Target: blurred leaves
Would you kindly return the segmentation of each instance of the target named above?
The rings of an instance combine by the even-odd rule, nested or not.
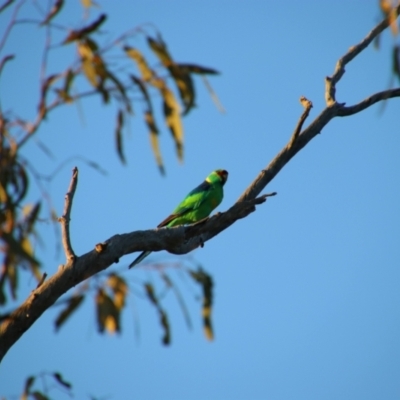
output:
[[[179,161],[184,161],[184,133],[182,119],[195,105],[194,74],[217,74],[216,70],[193,64],[181,64],[174,61],[160,33],[154,37],[144,34],[144,43],[135,39],[144,49],[140,50],[130,45],[133,35],[125,33],[113,42],[101,45],[97,35],[107,20],[107,14],[100,13],[88,23],[84,22],[79,29],[70,29],[61,44],[75,43],[78,55],[78,62],[73,61],[62,70],[46,73],[47,62],[43,61],[41,67],[40,90],[37,103],[37,114],[31,121],[17,117],[12,113],[6,116],[0,111],[0,251],[2,255],[0,275],[0,304],[5,304],[8,298],[7,287],[12,299],[17,297],[19,266],[28,269],[39,280],[42,275],[39,270],[40,263],[35,256],[35,242],[39,237],[36,227],[41,215],[42,202],[27,203],[26,199],[31,178],[28,173],[27,163],[21,160],[19,154],[20,148],[37,133],[42,123],[53,109],[66,104],[73,104],[87,96],[97,96],[105,105],[116,104],[116,122],[114,134],[116,152],[122,164],[126,164],[124,134],[129,117],[133,115],[133,101],[140,103],[143,109],[140,114],[147,128],[152,151],[161,174],[166,174],[162,155],[158,119],[162,118],[171,134]],[[47,11],[40,19],[38,26],[46,25],[49,33],[54,29],[52,20],[62,21],[65,0],[54,0],[49,2]],[[62,46],[50,42],[44,44],[44,60],[56,57]],[[72,302],[66,310],[57,329],[73,311],[76,304]],[[18,55],[16,50],[15,54],[2,56],[0,66],[0,74],[6,62]],[[41,141],[37,140],[38,146],[49,156],[54,157],[53,152]],[[155,70],[147,59],[146,52],[161,63]],[[130,60],[128,68],[121,68],[123,61],[111,61],[116,54],[121,59],[121,53],[124,60]],[[83,76],[90,87],[91,91],[79,90]],[[81,1],[86,10],[96,4],[91,1]],[[132,60],[138,69],[140,76],[133,74]],[[99,300],[106,304],[108,298],[99,293]],[[34,178],[40,181],[48,178],[38,173]],[[155,109],[152,101],[158,101],[159,107]],[[54,207],[47,213],[54,214]],[[172,81],[176,88],[170,86]]]
[[[208,340],[213,340],[214,336],[211,319],[213,299],[213,281],[211,275],[207,274],[203,269],[200,268],[196,271],[190,270],[189,272],[192,278],[198,283],[202,286],[203,295],[202,302],[202,311],[204,334]]]
[[[396,36],[398,33],[397,16],[395,8],[398,4],[398,1],[388,0],[380,0],[379,3],[380,8],[384,16],[389,19],[390,28],[393,35]]]
[[[101,14],[95,21],[83,28],[78,30],[75,30],[71,31],[64,41],[63,43],[66,44],[74,41],[83,39],[87,36],[95,31],[105,22],[107,18],[106,14]]]
[[[39,400],[49,400],[59,398],[57,397],[50,397],[50,391],[56,389],[63,391],[71,397],[73,397],[72,390],[72,384],[66,381],[63,377],[61,373],[57,372],[49,373],[44,372],[37,375],[33,375],[28,377],[25,382],[23,391],[20,397],[21,400],[26,400],[30,399]],[[41,390],[33,389],[37,381],[41,382]]]
[[[144,286],[148,298],[158,311],[160,323],[163,329],[164,333],[162,340],[163,345],[169,345],[171,340],[170,326],[169,323],[168,318],[166,313],[161,306],[157,297],[156,297],[153,285],[150,283],[146,283]]]
[[[7,303],[6,286],[7,282],[12,299],[17,299],[18,279],[18,266],[22,265],[28,268],[38,280],[40,279],[39,262],[34,255],[34,246],[32,241],[37,234],[34,228],[40,214],[41,202],[22,205],[28,190],[28,177],[25,167],[18,157],[18,145],[9,136],[7,127],[8,123],[0,114],[0,242],[3,255],[1,262],[0,277],[0,304]]]
[[[100,333],[107,331],[112,334],[121,330],[120,321],[120,314],[125,305],[125,301],[128,290],[125,280],[120,276],[114,273],[111,273],[105,283],[98,289],[96,297],[97,317],[98,328]],[[106,293],[111,289],[111,294]]]
[[[378,0],[380,10],[384,17],[388,18],[392,35],[399,40],[399,24],[396,9],[399,4],[398,0]],[[393,88],[396,78],[400,84],[400,43],[393,43],[392,52],[392,58],[391,62],[392,66],[392,70],[391,71],[392,75],[389,86]],[[374,45],[376,49],[379,49],[380,43],[380,36],[382,35],[377,35],[374,41]],[[380,109],[384,109],[386,101],[383,101]]]
[[[97,293],[96,299],[97,313],[97,319],[98,329],[101,334],[106,330],[110,333],[120,332],[120,311],[115,304],[112,299],[105,291],[103,288],[100,288]]]
[[[162,330],[161,342],[165,345],[171,344],[171,323],[166,309],[163,302],[167,294],[172,292],[177,301],[188,328],[192,328],[190,313],[180,289],[167,272],[168,265],[155,269],[159,278],[158,282],[141,281],[136,278],[133,284],[128,284],[127,280],[117,272],[99,274],[91,278],[79,287],[77,293],[66,299],[59,301],[56,305],[64,305],[54,322],[56,330],[60,329],[70,317],[80,306],[85,298],[92,293],[94,299],[96,320],[99,333],[115,334],[122,331],[121,319],[123,311],[126,307],[128,295],[142,299],[156,309],[158,320]],[[201,313],[205,336],[209,341],[214,338],[212,323],[213,285],[212,277],[200,267],[196,270],[187,267],[188,262],[181,264],[174,264],[174,268],[182,274],[201,287]],[[198,300],[197,294],[194,299]]]
[[[45,25],[49,23],[61,10],[64,4],[64,0],[56,0],[54,3],[54,4],[50,11],[45,18],[41,25]]]
[[[75,295],[70,298],[67,301],[66,307],[62,310],[58,316],[55,321],[55,328],[57,332],[60,328],[67,320],[78,308],[82,303],[84,299],[84,295]]]
[[[34,100],[37,105],[32,115],[26,118],[19,116],[16,110],[8,110],[5,114],[0,106],[0,304],[5,305],[12,299],[17,299],[21,271],[26,270],[39,282],[44,273],[35,253],[36,247],[40,241],[40,223],[57,222],[58,217],[49,195],[42,185],[49,183],[71,159],[62,160],[53,173],[36,171],[36,160],[27,160],[22,156],[21,148],[36,135],[36,144],[50,160],[56,158],[56,152],[48,147],[48,143],[37,138],[42,123],[53,115],[52,111],[63,106],[72,104],[81,110],[83,101],[88,97],[99,99],[102,105],[115,107],[114,141],[116,154],[123,165],[127,163],[127,152],[124,134],[129,127],[129,119],[134,116],[133,103],[140,108],[137,114],[142,119],[150,140],[150,145],[160,174],[165,174],[161,137],[163,130],[169,130],[175,147],[178,160],[182,163],[184,156],[184,137],[183,118],[196,106],[195,75],[214,75],[219,73],[214,69],[195,64],[176,62],[160,33],[150,34],[142,27],[137,27],[121,34],[111,41],[108,35],[105,41],[104,34],[108,16],[95,10],[96,2],[89,0],[80,0],[85,10],[83,19],[71,28],[66,27],[64,18],[65,0],[49,0],[37,19],[32,16],[33,29],[45,26],[39,66],[29,66],[40,71],[40,76],[37,80],[39,92]],[[61,306],[54,320],[55,331],[60,330],[81,306],[88,295],[93,295],[98,328],[99,332],[113,334],[121,331],[121,316],[126,304],[128,294],[132,289],[121,275],[115,273],[92,278],[79,287],[78,292],[56,303]],[[189,312],[178,287],[166,273],[162,272],[160,276],[164,289],[160,290],[147,280],[140,283],[139,295],[155,308],[163,333],[162,342],[168,345],[171,341],[171,328],[166,308],[162,302],[164,294],[169,291],[174,293],[187,324],[191,328]],[[26,383],[24,394],[26,398],[46,399],[47,393],[32,389],[36,379],[32,376]],[[7,61],[19,62],[18,54],[26,50],[22,48],[0,56],[0,75]],[[54,60],[65,54],[71,55],[71,47],[75,54],[64,66],[49,71],[48,65],[59,65]],[[32,182],[36,183],[41,193],[40,201],[28,197]],[[54,374],[52,378],[67,390],[70,386],[60,375]],[[101,172],[105,167],[81,157],[82,161]],[[11,20],[2,28],[12,31],[16,24],[16,20]],[[11,3],[12,7],[24,7],[25,2]]]
[[[124,124],[124,115],[122,110],[119,110],[117,116],[117,120],[115,132],[115,139],[116,143],[117,153],[120,159],[123,164],[126,164],[126,160],[123,151],[122,133],[122,129]]]

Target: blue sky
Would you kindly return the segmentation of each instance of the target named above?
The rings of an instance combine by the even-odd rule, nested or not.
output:
[[[166,348],[160,344],[161,331],[155,310],[140,298],[130,297],[122,320],[123,332],[118,336],[97,335],[93,301],[91,297],[57,335],[52,331],[57,309],[50,309],[11,349],[0,366],[0,394],[8,397],[20,395],[25,377],[45,371],[60,371],[74,386],[75,398],[88,398],[88,394],[111,399],[320,399],[398,399],[400,395],[400,291],[399,200],[400,141],[398,123],[400,99],[389,101],[383,113],[378,105],[354,116],[334,120],[311,143],[296,156],[264,190],[279,194],[204,246],[180,260],[198,262],[214,276],[214,341],[210,343],[203,337],[199,301],[194,299],[195,287],[182,280],[178,272],[170,271],[185,297],[194,327],[188,331],[176,300],[171,292],[164,300],[172,325],[172,345]],[[333,73],[336,60],[370,31],[380,16],[376,1],[241,1],[122,1],[101,3],[101,10],[109,14],[105,39],[149,21],[160,30],[175,60],[213,67],[223,74],[209,79],[227,112],[221,115],[215,107],[200,79],[196,81],[198,107],[185,118],[185,162],[179,165],[167,128],[162,130],[161,145],[168,175],[160,177],[151,152],[148,136],[140,116],[140,104],[124,135],[127,166],[121,166],[115,152],[113,136],[116,108],[103,106],[95,98],[55,111],[36,136],[51,148],[56,160],[47,158],[32,139],[23,154],[47,174],[68,157],[79,155],[98,162],[109,173],[105,177],[78,160],[70,161],[47,187],[59,215],[74,164],[81,170],[72,212],[71,235],[76,254],[85,253],[114,234],[155,227],[212,169],[225,168],[230,173],[220,211],[228,209],[288,140],[303,109],[298,100],[302,94],[315,104],[306,125],[324,108],[324,77]],[[5,67],[1,79],[0,93],[3,109],[14,108],[22,116],[34,116],[42,34],[24,24],[14,30],[3,55],[22,48],[22,55]],[[390,50],[394,40],[388,31],[383,34],[380,52],[370,47],[349,65],[337,88],[337,101],[353,104],[373,93],[388,88],[390,80]],[[57,242],[52,224],[44,222],[41,231],[43,244],[36,249],[47,273],[52,274],[64,260],[62,252],[54,250]],[[133,287],[136,280],[157,280],[146,268],[125,271],[135,254],[122,259],[113,269],[122,273]],[[63,21],[76,27],[83,10],[78,2],[68,2]],[[55,69],[75,56],[72,45],[57,59],[52,59],[49,66]],[[25,275],[21,281],[20,300],[36,286],[33,279]],[[149,262],[176,262],[176,258],[164,252],[151,255]],[[135,338],[133,317],[139,313],[140,339]],[[30,202],[36,201],[41,195],[32,183]],[[143,48],[142,37],[133,40],[131,45]],[[55,398],[68,398],[61,393],[52,392]],[[0,27],[9,14],[0,15]]]

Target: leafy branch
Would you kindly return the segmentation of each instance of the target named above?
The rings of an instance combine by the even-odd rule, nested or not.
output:
[[[217,74],[216,70],[190,64],[180,64],[174,61],[160,33],[153,37],[143,27],[136,27],[120,35],[109,43],[99,44],[98,35],[107,22],[107,14],[99,14],[94,20],[75,30],[54,22],[61,18],[64,2],[59,0],[49,1],[47,13],[41,12],[39,5],[34,2],[39,10],[39,18],[20,19],[21,11],[28,1],[20,0],[13,5],[14,1],[7,1],[0,8],[0,12],[10,12],[9,21],[0,35],[0,53],[4,48],[12,32],[18,24],[26,23],[45,32],[40,67],[40,87],[36,103],[38,107],[33,118],[20,117],[15,110],[6,110],[0,102],[0,248],[2,267],[0,273],[0,305],[7,303],[7,283],[12,299],[17,298],[18,273],[25,266],[39,281],[43,275],[39,270],[41,262],[34,257],[33,241],[37,236],[35,229],[42,208],[42,200],[33,205],[25,204],[31,179],[39,182],[44,175],[34,171],[33,166],[22,156],[22,149],[36,134],[56,109],[92,97],[97,97],[105,105],[116,105],[116,126],[114,132],[116,153],[123,164],[127,161],[124,152],[124,131],[136,103],[144,104],[143,120],[148,130],[156,162],[161,173],[165,173],[159,142],[160,130],[157,125],[157,115],[152,104],[153,91],[161,94],[162,117],[172,134],[179,160],[183,160],[184,146],[184,136],[182,118],[193,107],[196,98],[193,80],[195,74]],[[143,47],[143,40],[137,40],[140,33],[140,39],[145,38],[144,45],[155,54],[156,59],[163,58],[160,74],[153,72],[150,79],[144,74],[143,63],[150,71],[150,63],[141,55],[141,65],[132,56],[132,52],[143,54],[131,45],[137,42]],[[50,59],[65,54],[67,46],[76,46],[77,56],[62,70],[50,73],[48,66]],[[0,75],[18,60],[18,54],[0,54]],[[119,63],[116,67],[110,60],[114,53],[122,57],[130,66],[121,70]],[[49,150],[38,140],[37,145],[49,155]],[[136,78],[133,71],[137,67],[142,74]],[[89,162],[95,169],[100,170],[99,165]],[[53,216],[53,210],[49,209],[49,215]],[[179,112],[184,107],[184,113]],[[68,239],[64,233],[63,239]],[[73,254],[71,247],[69,255]]]

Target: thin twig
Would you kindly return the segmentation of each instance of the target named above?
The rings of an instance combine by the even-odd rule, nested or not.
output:
[[[36,289],[40,287],[44,282],[47,276],[47,274],[48,273],[44,272],[41,278],[36,287]]]
[[[66,256],[67,262],[73,262],[76,256],[72,248],[70,237],[69,227],[70,217],[73,199],[77,185],[78,179],[78,168],[74,167],[72,172],[72,176],[68,190],[68,191],[65,197],[64,209],[62,217],[59,218],[59,222],[61,223],[62,235],[62,240],[64,251]]]
[[[352,106],[346,107],[342,107],[337,111],[337,116],[343,117],[352,115],[364,110],[377,102],[389,99],[389,98],[400,97],[400,87],[395,89],[391,89],[376,93],[370,96],[359,103]]]
[[[211,97],[215,105],[220,113],[225,113],[226,111],[218,97],[205,75],[202,75],[203,82],[205,85],[207,90],[208,90]]]
[[[18,13],[21,7],[22,7],[26,0],[22,0],[19,4],[17,4],[14,10],[14,12],[6,29],[0,42],[0,51],[1,51],[6,42],[7,39],[12,29],[15,24]],[[13,2],[8,2],[1,7],[1,11],[6,7],[12,3]]]
[[[344,107],[344,104],[336,103],[335,96],[335,83],[339,81],[344,72],[344,66],[363,50],[371,43],[376,36],[389,26],[389,19],[384,19],[357,45],[350,48],[350,50],[337,62],[334,74],[331,78],[326,78],[326,87],[325,94],[327,106],[302,133],[298,136],[295,146],[291,147],[287,144],[275,157],[266,168],[261,171],[240,197],[238,201],[248,200],[256,197],[272,180],[294,155],[309,143],[314,137],[320,133],[330,120],[337,116],[345,116],[353,114],[362,110],[379,101],[384,100],[390,97],[395,97],[399,96],[399,89],[389,90],[375,94],[356,105],[351,107]],[[397,17],[400,12],[400,3],[395,9]]]
[[[5,63],[11,60],[15,57],[15,56],[11,54],[6,56],[1,60],[0,65],[0,75],[1,75],[3,67],[4,67]]]
[[[51,46],[51,29],[48,25],[46,28],[46,34],[45,43],[42,56],[42,64],[40,70],[40,79],[41,85],[43,85],[46,78],[46,73],[48,56]]]
[[[363,40],[357,44],[351,47],[345,55],[339,59],[336,65],[335,70],[332,76],[326,78],[326,85],[325,96],[326,102],[328,107],[332,105],[336,102],[335,93],[335,88],[336,84],[341,78],[345,72],[345,65],[351,61],[371,43],[374,39],[377,36],[393,22],[393,18],[397,18],[400,13],[400,2],[395,8],[394,6],[391,16],[386,18],[379,23],[375,28],[373,28]]]
[[[12,4],[15,0],[8,0],[1,6],[0,7],[0,13],[4,11],[8,6]]]
[[[303,106],[305,108],[299,120],[293,133],[289,143],[289,147],[292,148],[297,140],[298,137],[301,131],[303,125],[305,121],[308,116],[311,109],[313,107],[312,102],[307,99],[303,96],[300,97],[300,102]]]

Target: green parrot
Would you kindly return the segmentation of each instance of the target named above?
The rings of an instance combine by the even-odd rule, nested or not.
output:
[[[182,202],[173,210],[172,214],[160,223],[156,228],[167,227],[172,227],[180,225],[194,223],[208,217],[213,210],[220,204],[223,198],[223,187],[226,182],[228,177],[228,173],[226,170],[218,169],[209,174],[203,182],[188,194]],[[129,266],[130,269],[139,263],[151,253],[151,251],[143,251]]]

